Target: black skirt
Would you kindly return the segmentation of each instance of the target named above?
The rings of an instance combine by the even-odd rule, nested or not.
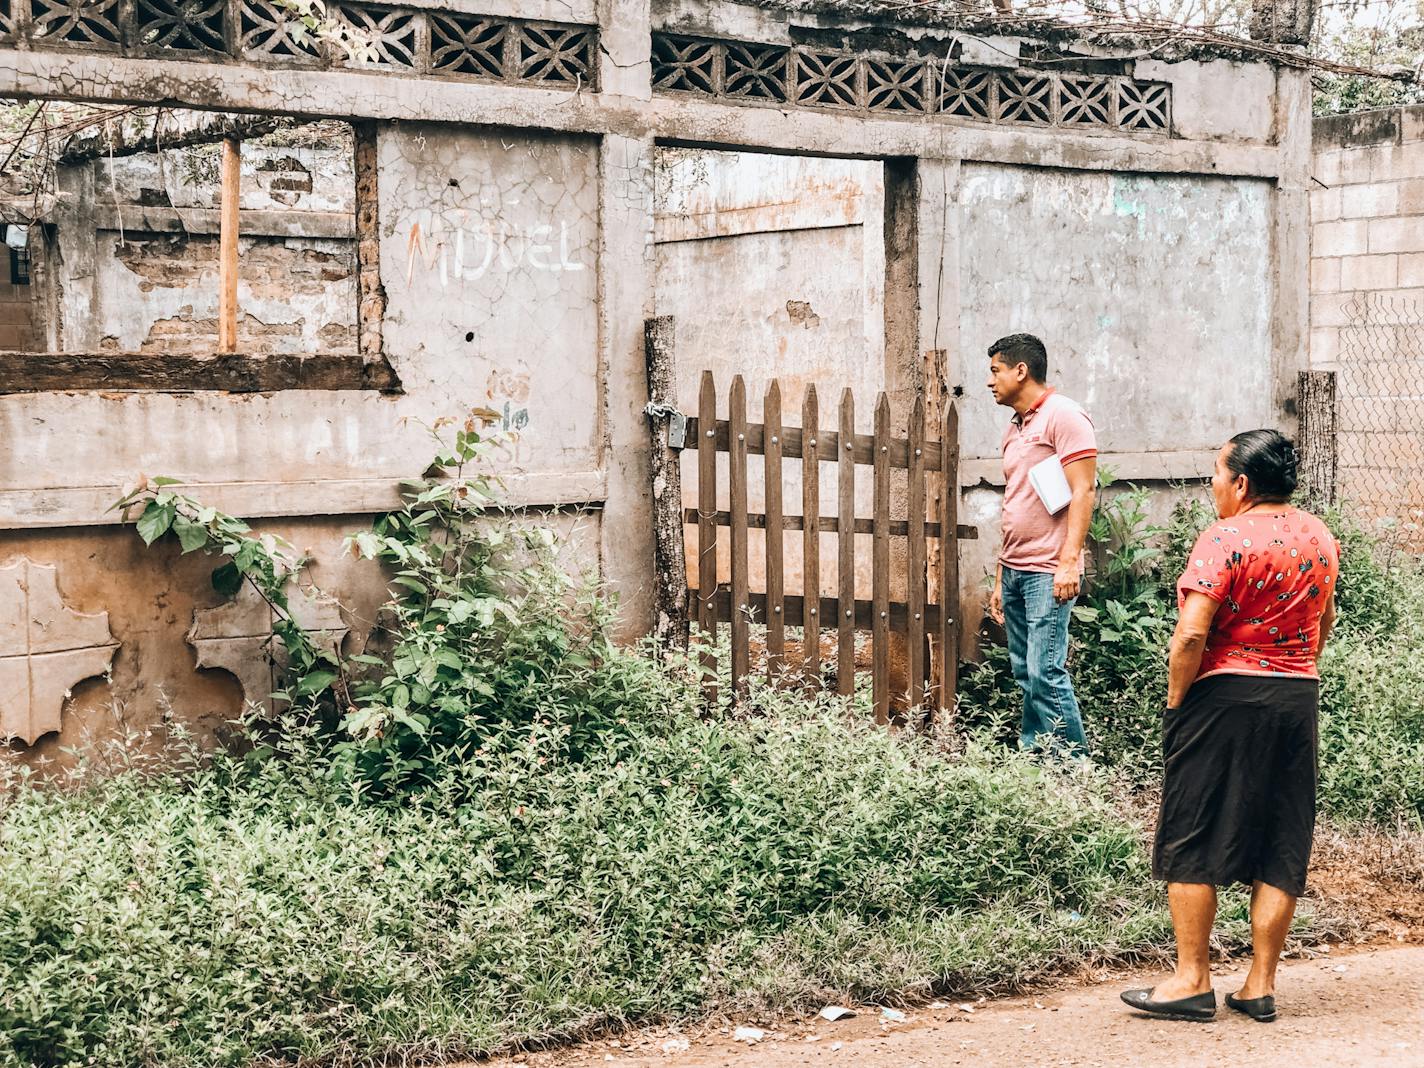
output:
[[[1223,885],[1259,880],[1297,897],[1303,892],[1313,839],[1318,768],[1318,679],[1284,676],[1215,675],[1194,683],[1181,707],[1167,712],[1163,724],[1164,784],[1153,854],[1153,876],[1171,882]]]

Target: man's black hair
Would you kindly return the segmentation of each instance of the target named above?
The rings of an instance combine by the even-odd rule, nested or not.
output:
[[[1006,366],[1013,367],[1020,363],[1025,365],[1030,377],[1039,384],[1047,383],[1048,361],[1045,345],[1038,337],[1025,333],[1016,333],[999,339],[989,346],[988,354],[991,358],[997,355]]]

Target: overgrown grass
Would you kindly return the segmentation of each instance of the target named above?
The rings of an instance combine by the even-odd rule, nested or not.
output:
[[[1121,808],[1120,778],[1155,771],[1161,631],[1170,624],[1159,577],[1193,519],[1180,515],[1165,547],[1108,558],[1115,570],[1092,619],[1098,641],[1076,646],[1079,691],[1108,765],[1041,763],[981,738],[1017,710],[993,664],[968,678],[965,713],[977,737],[945,739],[875,728],[857,701],[760,689],[747,705],[702,716],[693,661],[660,662],[607,640],[608,604],[557,571],[545,532],[484,523],[456,485],[429,483],[355,545],[393,568],[396,587],[379,644],[326,670],[309,665],[280,729],[255,729],[252,750],[130,768],[41,788],[16,767],[0,764],[0,1066],[329,1064],[372,1065],[469,1056],[623,1024],[725,1011],[773,1013],[830,999],[898,999],[1001,988],[1086,961],[1160,954],[1171,942],[1160,890],[1149,879],[1142,826]],[[1342,819],[1418,818],[1421,795],[1419,661],[1390,650],[1424,650],[1424,581],[1405,584],[1351,555],[1343,588],[1361,603],[1328,661],[1325,805]],[[1228,894],[1221,914],[1226,941],[1244,937],[1245,901]],[[181,516],[205,512],[163,487],[144,508]],[[1142,524],[1126,511],[1100,530],[1124,544]],[[479,451],[467,425],[460,456]],[[239,530],[232,545],[256,558]]]
[[[263,759],[224,757],[188,773],[130,771],[60,790],[11,781],[0,805],[0,1064],[239,1065],[266,1061],[377,1064],[418,1056],[463,1056],[628,1021],[726,1010],[783,1009],[829,997],[889,998],[1000,987],[1085,960],[1155,951],[1168,942],[1168,919],[1147,873],[1140,828],[1115,811],[1103,775],[1091,768],[1059,769],[976,747],[952,756],[931,739],[876,730],[830,699],[813,706],[763,693],[757,717],[699,719],[686,680],[650,686],[606,745],[570,751],[557,713],[489,735],[482,750],[427,789],[384,803],[329,779],[330,763],[297,734],[287,753]],[[644,678],[651,666],[637,654],[615,654],[595,671]]]
[[[1417,562],[1396,556],[1386,568],[1369,537],[1342,515],[1325,517],[1342,542],[1338,623],[1321,661],[1320,812],[1338,822],[1424,827],[1424,573]],[[1079,613],[1073,624],[1070,667],[1094,758],[1130,783],[1145,786],[1160,778],[1160,723],[1166,695],[1166,645],[1175,621],[1175,584],[1193,540],[1211,519],[1199,502],[1181,505],[1165,527],[1154,528],[1132,507],[1130,494],[1110,499],[1105,507],[1115,521],[1094,524],[1101,537],[1112,527],[1112,542],[1098,545],[1099,558],[1122,554],[1142,561],[1132,572],[1089,587],[1085,602],[1090,614]],[[1002,647],[989,647],[982,665],[966,673],[961,706],[961,719],[979,735],[1008,743],[1016,735],[1021,703]],[[1146,545],[1158,551],[1140,556]]]

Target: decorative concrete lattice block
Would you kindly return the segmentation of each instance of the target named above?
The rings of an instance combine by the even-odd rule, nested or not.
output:
[[[894,56],[800,45],[786,46],[743,41],[720,40],[655,32],[652,38],[652,78],[655,91],[713,98],[729,103],[840,110],[873,116],[938,117],[983,123],[1070,129],[1092,128],[1171,137],[1171,86],[1110,74],[1030,69],[994,69],[936,56]]]
[[[32,744],[46,734],[59,730],[64,702],[77,683],[108,671],[119,644],[110,633],[107,613],[81,614],[65,604],[58,588],[56,565],[38,564],[25,557],[0,568],[0,736]]]
[[[186,640],[196,649],[198,667],[223,669],[234,675],[242,688],[244,701],[270,712],[272,708],[272,694],[278,687],[278,677],[285,664],[284,652],[273,635],[274,614],[272,607],[245,581],[238,594],[229,601],[210,609],[197,609]],[[335,600],[300,591],[289,596],[293,618],[312,638],[319,647],[333,654],[337,652],[348,631]]]

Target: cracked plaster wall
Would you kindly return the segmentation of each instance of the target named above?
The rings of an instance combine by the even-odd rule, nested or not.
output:
[[[384,336],[390,350],[407,354],[411,363],[400,372],[407,390],[424,394],[470,397],[504,414],[509,426],[522,430],[513,451],[517,463],[548,468],[597,464],[600,431],[598,353],[598,152],[593,139],[401,124],[380,140],[382,278],[388,297]]]
[[[1278,417],[1272,391],[1271,185],[1260,181],[1072,172],[965,163],[959,194],[961,316],[960,333],[965,352],[960,427],[965,458],[997,458],[1004,417],[984,387],[987,345],[1004,334],[1025,330],[1042,336],[1050,353],[1050,381],[1089,408],[1104,452],[1211,450],[1243,427],[1273,424]]]
[[[66,606],[79,613],[107,612],[109,629],[118,646],[108,678],[98,674],[78,682],[64,702],[59,732],[47,733],[31,746],[11,746],[23,762],[52,769],[73,766],[78,752],[90,751],[103,740],[129,736],[140,749],[157,753],[163,745],[165,716],[173,716],[205,747],[232,730],[231,721],[243,710],[242,690],[235,676],[226,670],[197,667],[198,652],[189,638],[195,612],[225,603],[212,587],[209,575],[217,561],[197,553],[182,555],[171,537],[149,548],[127,527],[34,532],[0,530],[0,568],[26,557],[55,565]],[[387,592],[378,566],[355,558],[341,548],[345,535],[370,523],[371,516],[353,515],[327,518],[256,521],[255,530],[281,535],[316,560],[307,577],[321,589],[339,596],[341,616],[350,629],[343,647],[347,654],[363,650]],[[600,515],[555,515],[546,520],[568,539],[564,563],[574,573],[597,568]]]
[[[1213,450],[1239,430],[1279,424],[1273,389],[1272,186],[1262,181],[1077,172],[965,163],[958,200],[961,364],[959,370],[962,456],[994,472],[993,481],[1001,484],[999,446],[1009,410],[995,405],[985,386],[988,345],[1004,334],[1025,330],[1043,337],[1050,355],[1049,382],[1088,408],[1102,453],[1170,453]],[[962,542],[960,556],[966,624],[978,621],[998,552],[1001,490],[982,483],[963,491],[960,521],[979,527],[979,540]],[[1180,491],[1141,474],[1134,478],[1163,490],[1152,497],[1153,520],[1164,520]],[[964,652],[974,653],[976,626],[968,626]]]

